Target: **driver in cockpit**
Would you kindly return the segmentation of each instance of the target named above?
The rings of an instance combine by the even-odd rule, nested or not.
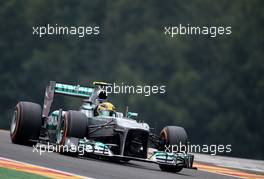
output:
[[[108,102],[103,102],[99,104],[98,105],[95,109],[95,116],[111,116],[109,117],[113,116],[116,116],[116,112],[115,107],[112,103]]]

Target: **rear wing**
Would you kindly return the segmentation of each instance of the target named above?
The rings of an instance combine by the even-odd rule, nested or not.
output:
[[[76,97],[85,98],[89,98],[93,93],[95,88],[89,87],[83,87],[79,85],[71,85],[59,83],[57,83],[54,81],[50,81],[50,83],[46,88],[45,94],[44,103],[42,114],[42,117],[47,118],[49,114],[51,105],[53,101],[54,95],[55,94],[59,94]]]
[[[72,85],[57,83],[55,83],[55,88],[54,92],[58,94],[62,94],[72,96],[84,98],[89,98],[92,94],[94,92],[94,88],[84,87],[82,87],[79,85],[76,86]]]

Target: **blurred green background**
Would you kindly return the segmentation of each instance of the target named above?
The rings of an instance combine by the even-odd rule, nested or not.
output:
[[[264,159],[264,92],[264,1],[258,0],[248,0],[190,1],[126,0],[104,1],[100,0],[92,1],[81,0],[77,1],[31,0],[5,0],[0,2],[0,82],[1,86],[0,99],[0,128],[8,129],[13,109],[16,103],[21,100],[26,100],[43,103],[45,87],[50,80],[76,84],[89,85],[92,81],[121,82],[137,85],[166,85],[166,94],[147,97],[140,95],[113,95],[111,99],[119,110],[124,111],[126,106],[130,106],[130,110],[139,112],[139,118],[151,124],[158,131],[166,125],[181,125],[186,128],[191,142],[197,144],[232,144],[232,156],[260,159]],[[81,38],[74,36],[46,36],[42,38],[32,35],[32,26],[40,26],[48,24],[57,24],[63,26],[88,26],[95,25],[100,26],[100,36]],[[172,38],[164,35],[164,26],[176,26],[180,24],[189,24],[193,26],[232,26],[232,35],[213,38],[205,36],[179,36]],[[57,98],[54,105],[63,104],[64,109],[78,108],[78,101],[65,98]]]

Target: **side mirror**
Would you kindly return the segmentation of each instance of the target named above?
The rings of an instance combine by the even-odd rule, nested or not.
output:
[[[129,118],[135,119],[138,115],[138,113],[130,112],[128,112],[127,115],[128,119]]]

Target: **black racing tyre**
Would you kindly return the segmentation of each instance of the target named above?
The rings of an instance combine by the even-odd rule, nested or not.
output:
[[[164,127],[160,134],[161,146],[162,144],[161,149],[165,149],[165,145],[169,146],[170,145],[178,146],[179,149],[181,143],[182,146],[187,146],[187,140],[188,142],[187,134],[184,128],[183,127],[175,126],[167,126],[165,127]]]
[[[66,112],[64,117],[60,125],[62,125],[58,128],[62,127],[64,128],[60,130],[63,130],[63,135],[61,140],[57,142],[63,145],[65,141],[64,139],[69,137],[82,138],[86,137],[87,135],[87,118],[85,114],[79,111],[75,111],[71,110]]]
[[[161,150],[163,150],[168,149],[166,148],[172,149],[172,146],[176,146],[178,148],[173,147],[174,152],[187,152],[186,150],[188,138],[186,132],[184,128],[177,126],[167,126],[161,131],[160,136],[161,143],[160,141],[161,147],[160,145]],[[162,171],[173,172],[179,172],[184,168],[181,166],[175,166],[160,164],[159,166]],[[180,146],[185,146],[185,148],[182,147],[180,150]],[[178,151],[175,151],[175,149],[178,149]]]
[[[159,164],[160,169],[163,171],[176,173],[180,172],[183,168],[184,167],[178,166],[165,165]]]
[[[71,110],[66,112],[59,125],[57,133],[57,143],[60,147],[64,146],[67,138],[72,137],[82,139],[87,136],[87,131],[88,133],[87,126],[87,118],[85,114],[79,111],[75,111]],[[60,150],[60,153],[63,154],[70,155],[74,155],[78,153],[67,152]]]
[[[129,162],[131,160],[129,159],[123,159],[119,160],[120,163],[124,163],[125,164]]]
[[[41,118],[42,111],[41,106],[38,104],[30,102],[20,102],[16,105],[15,109],[11,122],[10,131],[10,135],[12,143],[26,145],[32,145],[36,144],[36,141],[34,142],[30,140],[38,140],[39,138],[42,122],[42,116]]]

